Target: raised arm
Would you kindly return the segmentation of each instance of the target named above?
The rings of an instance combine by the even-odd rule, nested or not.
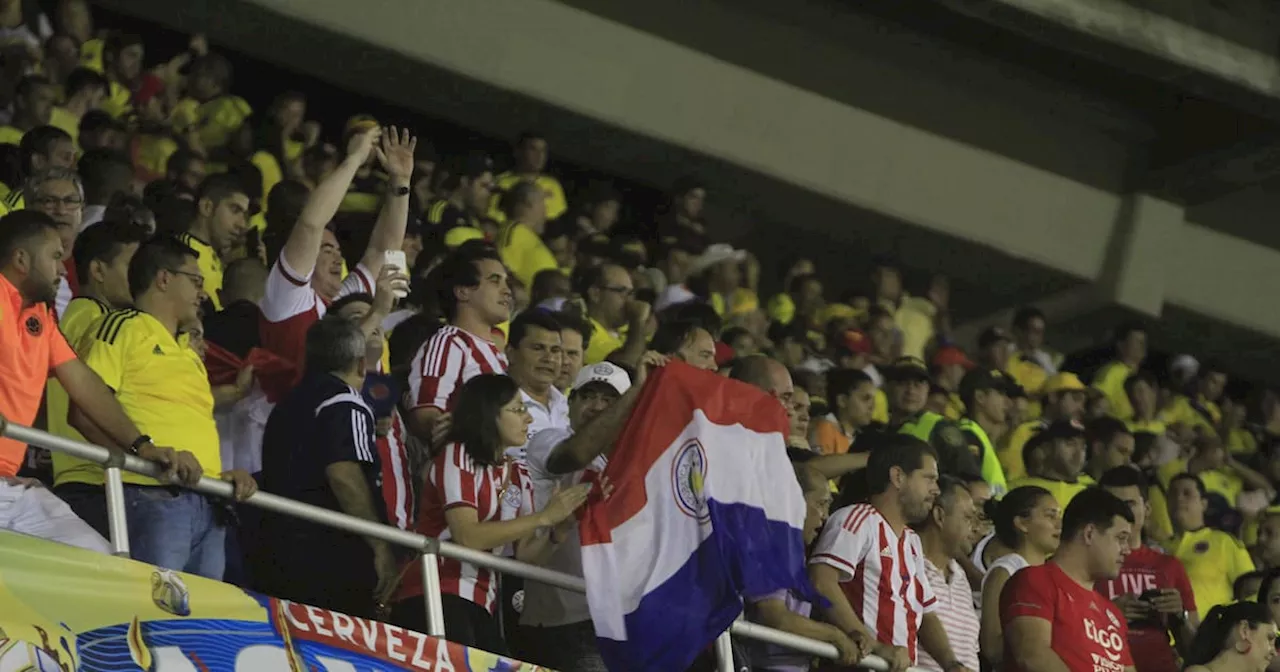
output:
[[[666,365],[668,357],[654,352],[647,352],[640,360],[634,384],[612,405],[570,437],[552,449],[547,459],[546,470],[553,474],[567,474],[583,469],[599,455],[609,455],[613,450],[619,435],[639,397],[649,372],[655,367]]]
[[[411,135],[408,129],[399,130],[392,125],[381,137],[379,144],[374,150],[380,163],[389,176],[387,188],[379,214],[361,262],[373,277],[378,277],[387,251],[398,250],[402,247],[408,218],[410,185],[414,162],[414,155],[417,139]],[[400,269],[407,274],[412,269]]]
[[[380,129],[373,128],[353,136],[348,145],[346,158],[311,193],[281,253],[284,260],[292,271],[302,277],[308,277],[314,269],[319,253],[325,228],[336,214],[346,193],[357,171],[367,158],[380,133]]]

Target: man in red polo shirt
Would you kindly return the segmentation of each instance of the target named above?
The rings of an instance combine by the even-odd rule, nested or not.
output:
[[[64,268],[62,262],[63,246],[56,223],[47,214],[27,209],[0,218],[0,428],[6,419],[29,426],[36,416],[49,374],[53,373],[71,398],[109,437],[141,457],[161,463],[187,482],[195,482],[201,475],[200,465],[190,453],[156,446],[134,426],[102,380],[77,358],[64,339],[47,304],[54,299]],[[107,553],[111,551],[106,541],[73,513],[69,507],[35,480],[16,477],[26,452],[26,445],[0,436],[0,529],[20,532]]]
[[[1006,670],[1010,672],[1134,672],[1134,662],[1127,642],[1128,630],[1123,612],[1109,600],[1093,590],[1095,583],[1117,577],[1131,546],[1134,516],[1125,502],[1103,489],[1090,488],[1073,497],[1064,514],[1059,548],[1051,560],[1039,566],[1023,568],[1010,579],[1001,593],[999,612],[1004,631]]]

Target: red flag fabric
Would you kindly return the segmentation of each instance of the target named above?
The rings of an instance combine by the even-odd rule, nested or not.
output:
[[[234,383],[239,372],[246,366],[252,365],[254,369],[254,376],[270,403],[278,403],[288,392],[296,381],[299,372],[293,365],[282,358],[262,348],[252,348],[244,359],[212,342],[206,342],[207,348],[205,363],[211,385],[225,385]]]

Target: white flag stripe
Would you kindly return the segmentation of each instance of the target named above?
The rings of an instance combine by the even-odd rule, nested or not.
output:
[[[619,640],[626,639],[624,617],[636,609],[643,597],[679,571],[711,532],[711,524],[693,525],[674,494],[674,463],[688,441],[696,436],[705,450],[707,466],[702,494],[722,503],[740,503],[760,508],[769,519],[784,522],[799,530],[803,524],[806,505],[786,454],[784,440],[780,433],[761,434],[739,425],[718,425],[711,422],[699,409],[689,424],[651,467],[645,479],[648,500],[644,508],[612,531],[612,543],[583,546],[583,566],[591,564],[598,575],[618,578],[608,583],[620,589],[587,595],[598,636]],[[653,538],[662,538],[661,550],[649,546]],[[760,483],[768,483],[767,491]]]

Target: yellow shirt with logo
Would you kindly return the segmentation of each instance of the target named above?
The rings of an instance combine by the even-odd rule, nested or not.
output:
[[[198,253],[198,265],[203,276],[203,285],[204,289],[217,311],[222,309],[219,293],[223,283],[223,269],[221,259],[213,248],[207,243],[189,234],[182,234],[179,240]]]
[[[526,288],[531,287],[534,278],[540,271],[558,269],[558,265],[553,254],[538,235],[526,225],[517,222],[504,224],[498,238],[498,250],[503,262]]]
[[[1111,361],[1100,369],[1095,375],[1092,386],[1102,392],[1109,401],[1110,415],[1121,420],[1127,420],[1133,416],[1133,409],[1124,388],[1124,382],[1136,371],[1120,361]]]
[[[68,343],[77,349],[89,333],[92,325],[110,310],[107,305],[88,297],[76,297],[69,302],[65,311],[59,317],[58,325]],[[79,441],[85,441],[84,437],[68,423],[70,404],[69,398],[65,390],[55,378],[50,378],[46,388],[47,420],[49,433]],[[84,464],[63,453],[55,452],[51,455],[56,485],[62,483],[61,474],[74,464]]]
[[[1201,397],[1198,404],[1203,413],[1191,402],[1190,398],[1184,395],[1178,395],[1161,414],[1169,424],[1182,424],[1199,432],[1213,434],[1217,432],[1217,425],[1221,423],[1222,416],[1218,405]]]
[[[192,452],[207,474],[221,474],[219,437],[213,417],[214,403],[206,369],[197,352],[177,340],[154,316],[132,309],[110,312],[94,322],[79,351],[80,357],[113,391],[122,408],[143,434],[149,435],[155,444]],[[60,482],[103,483],[102,468],[98,465],[82,461],[60,474]],[[123,476],[126,482],[145,485],[159,485],[155,479],[126,472]]]
[[[535,184],[543,190],[546,195],[546,219],[550,221],[561,217],[567,210],[567,202],[563,188],[556,178],[545,174],[533,180]],[[501,222],[505,221],[505,216],[499,206],[501,194],[527,178],[511,172],[505,172],[496,177],[496,185],[495,194],[491,201],[489,216],[496,221]]]
[[[1218,494],[1225,498],[1229,505],[1234,506],[1237,498],[1244,488],[1243,482],[1236,474],[1216,469],[1203,471],[1196,474],[1204,485],[1207,492]],[[1162,487],[1167,491],[1173,478],[1178,475],[1187,472],[1187,459],[1175,459],[1161,466],[1157,471],[1157,477]]]
[[[1089,487],[1083,482],[1070,483],[1059,481],[1053,481],[1037,477],[1026,477],[1010,481],[1009,490],[1024,486],[1035,486],[1043,488],[1053,495],[1063,510],[1075,496]]]
[[[1165,549],[1180,560],[1184,565],[1194,593],[1198,612],[1202,614],[1207,613],[1212,607],[1234,602],[1233,583],[1241,576],[1256,569],[1247,549],[1241,541],[1223,531],[1205,527],[1198,530],[1184,533],[1168,541],[1165,545]]]
[[[727,297],[717,292],[710,294],[710,304],[721,317],[730,317],[747,314],[759,309],[759,299],[756,293],[746,288],[737,288]]]
[[[621,332],[614,333],[595,319],[591,319],[592,331],[589,344],[584,357],[584,365],[595,364],[604,361],[610,354],[623,347],[625,335]]]

